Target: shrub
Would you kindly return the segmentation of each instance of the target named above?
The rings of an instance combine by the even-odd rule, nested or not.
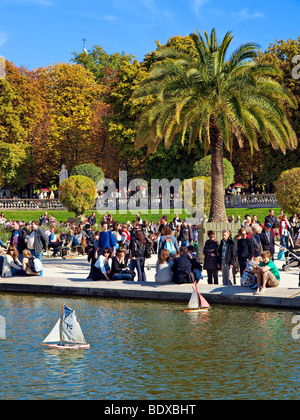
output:
[[[211,156],[209,155],[194,164],[194,177],[211,177]],[[234,169],[231,163],[225,158],[223,158],[224,178],[224,188],[227,188],[230,184],[234,183]]]
[[[62,204],[67,208],[69,212],[75,212],[76,217],[83,216],[86,211],[93,207],[95,203],[96,191],[96,185],[89,177],[78,175],[75,176],[72,176],[61,183],[59,187],[59,199]]]
[[[298,167],[282,172],[275,186],[276,190],[276,198],[279,206],[286,212],[292,214],[295,212],[300,214],[300,167]]]
[[[71,172],[71,176],[80,175],[88,177],[92,179],[96,185],[100,180],[104,179],[104,173],[102,169],[94,164],[88,163],[89,164],[84,164],[78,165],[73,168]]]

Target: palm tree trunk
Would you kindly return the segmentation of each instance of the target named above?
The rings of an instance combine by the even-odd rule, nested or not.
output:
[[[227,222],[228,220],[226,214],[225,204],[224,197],[224,186],[223,163],[223,140],[220,134],[218,129],[214,123],[211,132],[211,142],[210,146],[211,156],[211,174],[212,182],[211,201],[211,205],[209,218],[209,222]]]

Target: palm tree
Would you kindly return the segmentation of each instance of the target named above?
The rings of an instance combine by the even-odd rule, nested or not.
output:
[[[212,181],[211,204],[209,220],[215,222],[227,222],[224,200],[223,169],[223,147],[231,151],[234,135],[237,139],[241,148],[246,139],[249,143],[251,151],[258,150],[258,140],[261,136],[265,142],[270,143],[275,149],[280,148],[284,154],[287,149],[296,148],[297,138],[287,119],[285,111],[286,105],[297,108],[297,99],[273,78],[281,74],[280,70],[269,64],[258,64],[254,59],[257,55],[257,45],[252,43],[242,45],[226,60],[226,54],[233,38],[230,31],[226,34],[221,44],[217,43],[216,33],[214,28],[210,36],[205,32],[205,41],[199,32],[190,35],[193,41],[194,50],[188,53],[176,48],[165,46],[156,52],[157,60],[150,69],[148,77],[139,86],[134,93],[133,97],[136,103],[147,100],[149,104],[140,117],[135,144],[137,148],[147,144],[149,153],[155,151],[158,144],[164,139],[166,149],[170,147],[176,135],[181,134],[182,144],[188,136],[190,151],[198,138],[204,144],[206,152],[211,151],[211,175]]]

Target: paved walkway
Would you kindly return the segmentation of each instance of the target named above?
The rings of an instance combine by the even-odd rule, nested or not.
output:
[[[121,281],[100,281],[96,282],[86,279],[89,273],[90,266],[85,257],[79,256],[74,259],[63,260],[59,258],[44,258],[44,277],[15,277],[8,279],[0,278],[0,291],[4,291],[28,293],[38,293],[105,297],[116,298],[143,299],[188,302],[192,289],[190,284],[178,285],[172,283],[166,284],[158,284],[154,282],[156,257],[152,256],[147,262],[146,276],[148,281],[144,283]],[[262,296],[255,296],[252,289],[240,286],[240,276],[237,274],[237,286],[222,286],[222,278],[219,274],[219,285],[208,285],[206,271],[202,272],[204,279],[199,282],[199,290],[207,299],[211,303],[218,303],[259,306],[280,307],[295,309],[300,309],[300,290],[298,286],[299,276],[298,268],[288,272],[281,271],[283,261],[274,260],[280,271],[281,279],[279,287],[266,290]]]

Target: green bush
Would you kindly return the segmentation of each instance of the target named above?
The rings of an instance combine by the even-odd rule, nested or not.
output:
[[[209,155],[194,164],[194,177],[211,177],[211,156]],[[223,158],[224,178],[224,188],[227,188],[230,184],[234,183],[234,175],[235,175],[233,166],[232,165],[226,158]]]
[[[300,166],[292,169],[282,172],[275,186],[276,190],[276,197],[278,204],[285,212],[293,214],[294,213],[300,213]]]
[[[102,169],[94,164],[88,163],[89,164],[84,164],[78,165],[73,168],[71,172],[71,176],[80,175],[88,177],[92,179],[96,185],[100,180],[104,179],[104,173]]]
[[[76,217],[83,216],[86,211],[93,207],[95,203],[96,191],[96,185],[89,177],[78,175],[75,176],[72,176],[61,183],[59,187],[59,199],[62,204],[67,208],[69,212],[75,212]]]

